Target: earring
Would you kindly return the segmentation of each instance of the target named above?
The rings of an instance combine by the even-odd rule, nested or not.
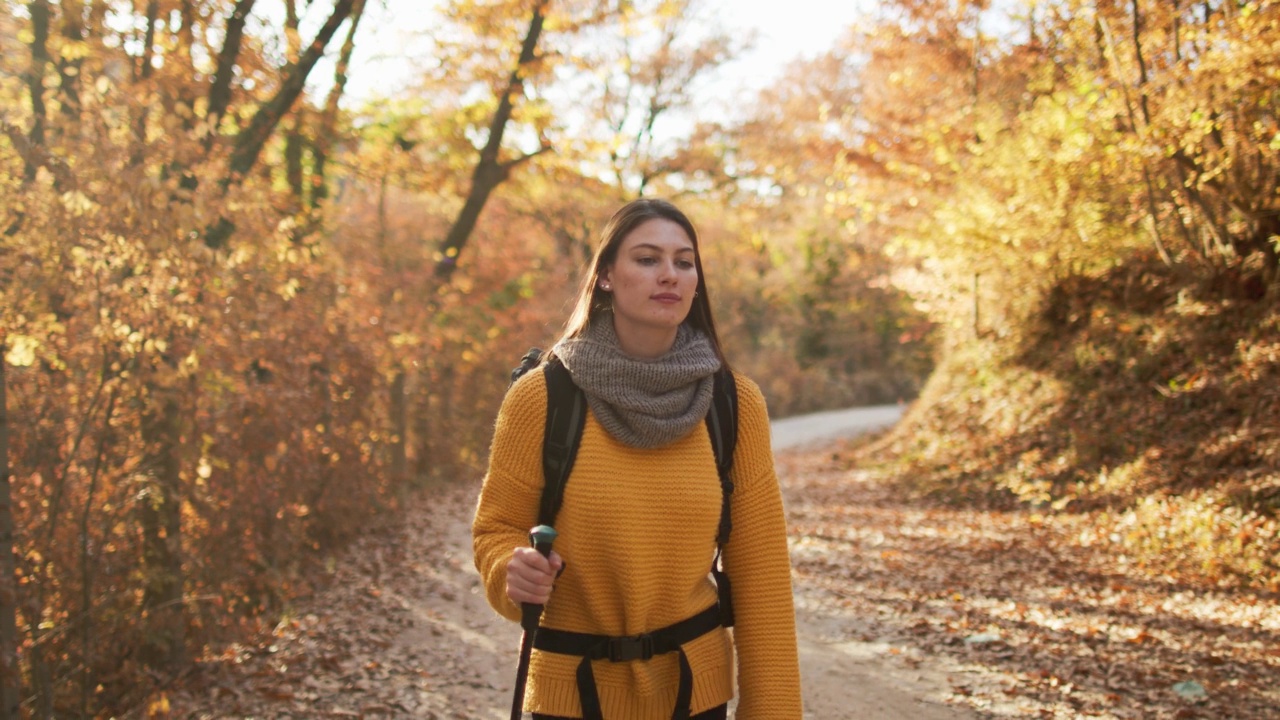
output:
[[[607,292],[611,290],[611,285],[606,282],[602,282],[599,286],[601,290]]]

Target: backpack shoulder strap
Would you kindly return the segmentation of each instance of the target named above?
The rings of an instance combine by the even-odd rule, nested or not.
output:
[[[553,526],[563,501],[564,489],[572,469],[585,424],[586,410],[585,396],[573,381],[567,369],[556,359],[543,365],[547,391],[547,407],[542,450],[544,486],[539,507],[538,523]]]
[[[717,470],[722,490],[722,502],[719,527],[716,540],[717,550],[711,570],[717,586],[721,624],[725,627],[733,627],[734,617],[730,580],[723,569],[721,559],[724,547],[728,542],[732,528],[731,511],[731,497],[734,490],[731,474],[737,439],[738,421],[738,399],[735,379],[729,370],[720,370],[714,377],[713,401],[705,420],[716,460]]]
[[[542,356],[542,350],[536,347],[532,347],[521,357],[520,364],[510,372],[510,384],[514,384],[519,378],[535,367],[540,363]]]

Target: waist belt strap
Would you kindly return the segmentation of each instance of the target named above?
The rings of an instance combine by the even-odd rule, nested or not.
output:
[[[634,636],[614,637],[540,627],[535,635],[534,646],[538,650],[582,657],[577,670],[577,682],[584,720],[603,720],[602,713],[591,664],[592,660],[608,660],[612,662],[624,662],[634,660],[648,660],[654,656],[674,652],[679,653],[680,680],[672,720],[689,720],[692,691],[692,671],[682,646],[687,643],[721,626],[719,608],[715,605],[685,620],[655,631]]]

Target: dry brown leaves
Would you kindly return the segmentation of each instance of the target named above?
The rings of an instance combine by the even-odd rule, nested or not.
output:
[[[1000,511],[924,505],[888,481],[855,468],[839,453],[786,455],[780,460],[793,538],[793,558],[800,581],[826,589],[832,601],[871,620],[880,639],[888,639],[911,663],[933,654],[979,670],[982,681],[954,680],[952,700],[992,715],[1067,718],[1275,718],[1280,711],[1280,598],[1273,594],[1192,586],[1166,577],[1153,577],[1076,541],[1091,522],[1088,516],[1042,516],[1029,511]]]
[[[334,562],[333,575],[323,591],[299,603],[296,617],[281,623],[264,641],[253,646],[238,645],[203,659],[178,688],[156,696],[165,699],[168,711],[140,709],[136,717],[184,718],[191,720],[222,718],[415,718],[419,720],[469,720],[492,717],[510,702],[510,681],[519,640],[519,628],[495,615],[485,604],[471,560],[469,542],[474,488],[462,486],[426,493],[409,503],[401,527],[368,534]]]

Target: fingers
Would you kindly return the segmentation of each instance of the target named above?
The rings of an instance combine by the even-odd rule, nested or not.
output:
[[[520,547],[515,549],[507,567],[507,596],[517,603],[545,604],[549,598],[557,575],[563,566],[563,559],[553,551],[548,559],[532,548]]]

